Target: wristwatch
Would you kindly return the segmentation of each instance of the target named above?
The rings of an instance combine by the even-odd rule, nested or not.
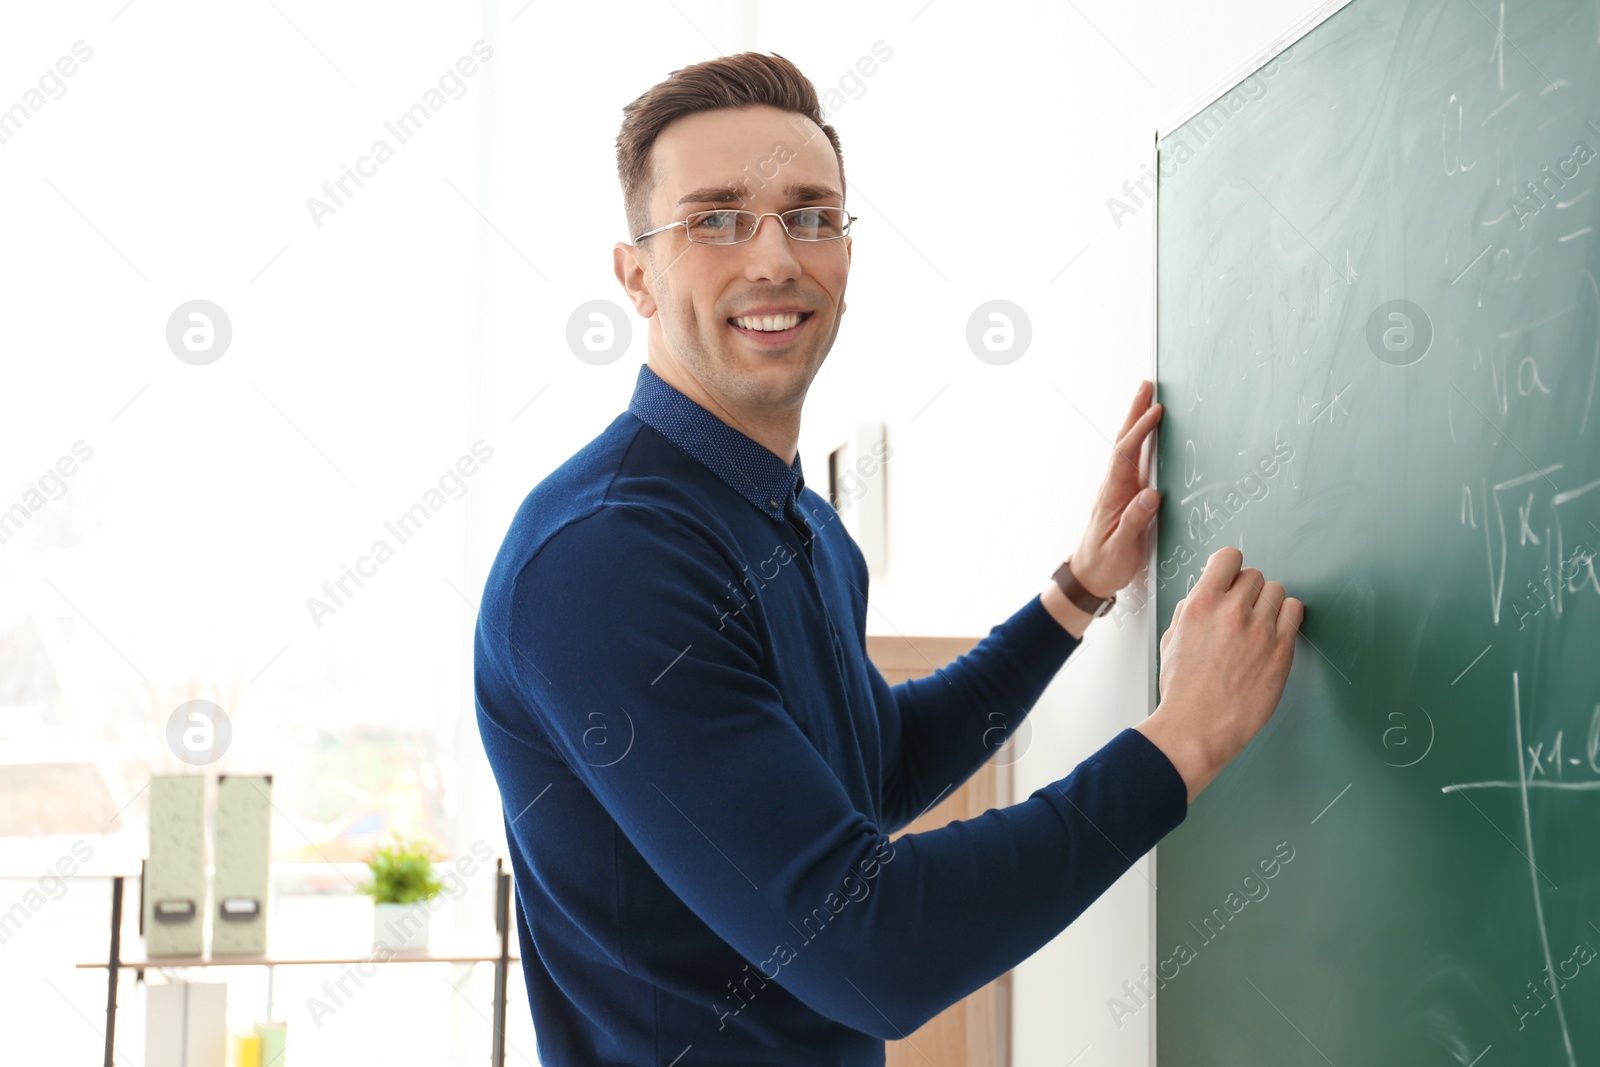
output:
[[[1084,588],[1070,569],[1071,556],[1056,569],[1052,577],[1066,596],[1075,606],[1097,618],[1105,615],[1110,612],[1116,600],[1115,594],[1103,599],[1096,596]]]

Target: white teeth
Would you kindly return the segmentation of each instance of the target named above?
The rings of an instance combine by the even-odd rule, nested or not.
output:
[[[735,318],[731,321],[736,325],[743,328],[765,332],[781,331],[795,326],[801,321],[801,315],[797,313],[767,316],[750,316]]]

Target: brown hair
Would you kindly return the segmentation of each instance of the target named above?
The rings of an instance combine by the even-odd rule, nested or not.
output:
[[[804,116],[817,124],[830,143],[839,162],[841,186],[843,182],[842,152],[836,130],[825,122],[814,85],[789,61],[780,55],[748,52],[716,58],[677,70],[622,109],[625,117],[616,141],[618,167],[630,237],[650,228],[647,199],[656,184],[650,150],[662,130],[675,119],[704,111],[765,105]]]

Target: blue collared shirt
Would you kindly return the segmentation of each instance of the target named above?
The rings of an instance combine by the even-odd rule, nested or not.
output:
[[[969,652],[930,676],[890,687],[864,653],[868,579],[864,558],[829,503],[805,485],[799,458],[789,465],[670,386],[642,365],[629,409],[528,493],[512,522],[485,585],[475,637],[475,688],[480,732],[500,793],[518,901],[518,937],[540,1054],[546,1063],[670,1064],[691,1047],[693,1063],[884,1063],[884,1046],[1005,972],[1049,941],[1186,815],[1186,786],[1169,760],[1137,730],[1124,730],[1070,773],[1019,803],[936,830],[889,838],[973,774],[1021,722],[1078,642],[1032,597]]]
[[[805,484],[798,451],[792,466],[787,466],[767,448],[724,423],[656,375],[647,364],[641,367],[629,411],[706,467],[747,500],[777,521],[798,509],[798,497]]]

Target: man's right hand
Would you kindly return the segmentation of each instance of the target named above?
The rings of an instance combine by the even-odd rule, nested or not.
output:
[[[1229,545],[1212,554],[1195,587],[1177,606],[1160,644],[1159,705],[1154,713],[1136,727],[1167,755],[1186,783],[1190,803],[1267,722],[1281,698],[1293,658],[1295,638],[1304,616],[1304,603],[1287,595],[1279,582],[1266,582],[1258,568],[1241,568],[1242,552]]]

